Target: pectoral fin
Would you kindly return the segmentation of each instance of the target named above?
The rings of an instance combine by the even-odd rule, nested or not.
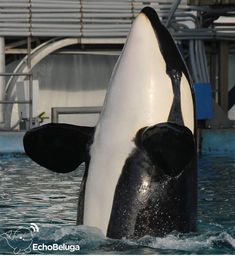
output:
[[[141,144],[140,146],[144,148],[148,153],[153,162],[157,164],[167,174],[171,176],[175,176],[179,174],[192,159],[195,152],[195,144],[194,137],[191,131],[187,127],[167,122],[169,123],[161,123],[154,126],[150,127],[140,130],[137,136],[137,143]]]
[[[93,127],[88,127],[78,126],[66,124],[59,124],[51,123],[40,127],[32,129],[25,134],[23,141],[25,151],[28,156],[34,161],[40,165],[53,171],[61,173],[66,173],[75,170],[81,163],[85,161],[85,156],[86,152],[87,144],[92,138],[95,130]]]

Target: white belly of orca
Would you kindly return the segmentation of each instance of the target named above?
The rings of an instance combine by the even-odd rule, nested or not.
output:
[[[167,122],[173,101],[172,81],[166,72],[166,63],[160,50],[158,39],[150,21],[144,13],[140,13],[135,20],[122,53],[117,63],[112,76],[102,112],[96,129],[93,142],[90,153],[91,156],[85,192],[84,213],[84,224],[90,226],[99,227],[106,235],[113,203],[116,186],[126,160],[134,148],[133,140],[138,130],[143,127],[150,126],[160,123]],[[185,126],[194,132],[194,113],[191,89],[184,73],[181,79],[181,93],[180,98],[182,115]]]

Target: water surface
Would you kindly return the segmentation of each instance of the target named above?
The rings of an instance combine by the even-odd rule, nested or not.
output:
[[[138,240],[114,240],[105,238],[98,229],[82,226],[75,226],[76,220],[76,211],[79,188],[83,174],[84,166],[80,167],[77,171],[67,174],[57,174],[39,166],[25,156],[2,155],[0,161],[0,254],[28,253],[83,254],[235,254],[235,156],[229,155],[208,155],[200,156],[198,172],[199,179],[198,190],[198,232],[190,234],[173,233],[163,238],[159,238],[146,236]],[[33,244],[42,244],[51,245],[55,243],[61,245],[80,245],[80,251],[33,251]],[[31,223],[35,223],[39,229],[32,227]]]

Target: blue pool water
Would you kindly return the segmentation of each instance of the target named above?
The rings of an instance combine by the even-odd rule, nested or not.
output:
[[[235,254],[235,156],[230,155],[205,155],[199,157],[198,214],[198,232],[190,234],[173,233],[164,238],[144,237],[138,240],[114,240],[105,238],[98,229],[82,226],[75,226],[78,193],[84,167],[70,174],[55,174],[37,165],[25,156],[10,156],[3,155],[0,160],[0,254],[28,253],[45,254],[130,254]],[[54,244],[67,246],[67,250],[53,251],[48,247],[48,251],[34,251],[35,244],[41,244],[50,245]],[[73,251],[73,245],[80,245],[80,251]]]

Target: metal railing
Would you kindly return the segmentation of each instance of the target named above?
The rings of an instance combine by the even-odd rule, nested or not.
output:
[[[27,100],[9,100],[11,99],[2,100],[1,99],[0,104],[5,104],[3,105],[12,104],[29,104],[29,119],[28,117],[29,123],[29,128],[32,128],[33,124],[33,99],[32,101],[33,95],[33,77],[31,73],[0,73],[0,76],[25,76],[28,78],[29,84],[28,82],[29,90],[29,99]],[[7,118],[5,112],[5,119]]]
[[[119,1],[109,0],[101,0],[99,1],[91,0],[9,0],[0,0],[0,34],[3,36],[31,36],[62,37],[98,38],[125,38],[129,30],[134,17],[138,14],[143,7],[150,6],[154,8],[160,16],[167,18],[172,5],[176,1],[156,0],[123,0]],[[188,9],[185,1],[180,1],[181,9],[178,10],[182,13],[182,9]]]
[[[197,25],[192,28],[187,27],[187,22],[198,23],[197,10],[211,13],[219,11],[205,6],[188,6],[186,0],[123,0],[119,1],[109,0],[98,0],[100,1],[91,0],[0,0],[0,36],[16,36],[23,37],[27,36],[62,37],[73,37],[85,39],[115,39],[126,38],[132,22],[134,18],[144,6],[150,6],[155,9],[167,27],[172,27],[176,25],[176,30],[173,29],[173,35],[175,39],[183,40],[184,39],[214,39],[216,38],[234,40],[235,26],[227,26],[223,27],[215,26],[211,28],[199,28]],[[235,9],[230,7],[221,7],[220,12],[224,11],[230,16],[235,16]]]

